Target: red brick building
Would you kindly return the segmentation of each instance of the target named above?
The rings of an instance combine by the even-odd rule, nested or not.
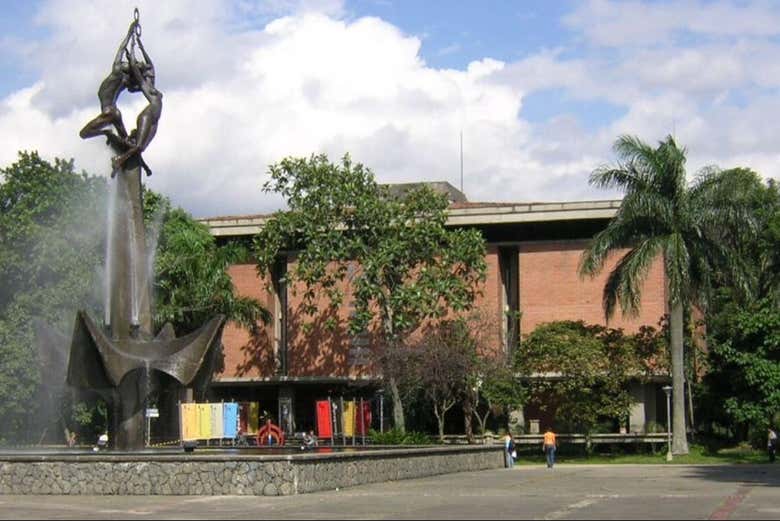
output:
[[[477,227],[487,241],[487,277],[477,307],[494,314],[504,346],[511,346],[514,340],[508,332],[517,330],[507,326],[504,311],[512,310],[521,312],[519,335],[525,335],[541,323],[558,320],[581,320],[595,324],[605,324],[602,302],[602,290],[611,266],[606,266],[601,275],[593,279],[581,279],[577,273],[580,257],[590,238],[605,226],[619,206],[620,201],[601,201],[558,203],[471,203],[448,183],[435,183],[434,187],[449,194],[451,202],[448,224],[454,227]],[[277,418],[287,418],[287,429],[299,431],[313,427],[314,400],[326,398],[375,398],[379,381],[366,362],[367,338],[351,337],[344,330],[331,331],[316,322],[308,335],[301,328],[300,298],[284,283],[284,275],[294,258],[279,263],[272,281],[257,277],[255,264],[235,265],[230,268],[237,292],[256,298],[272,312],[275,321],[254,338],[234,325],[227,325],[223,336],[224,366],[211,387],[216,396],[226,399],[259,401],[262,408]],[[643,325],[655,326],[666,312],[665,277],[660,260],[653,265],[645,284],[640,316],[630,319],[617,315],[607,325],[633,332]],[[220,241],[251,238],[263,225],[268,216],[218,217],[202,221]],[[647,422],[657,420],[656,407],[664,403],[657,385],[637,386],[632,390],[638,402],[631,414],[630,427],[631,431],[644,431]],[[347,305],[338,311],[338,318],[345,322],[351,309]]]

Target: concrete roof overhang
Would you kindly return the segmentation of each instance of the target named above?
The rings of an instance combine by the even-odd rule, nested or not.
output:
[[[456,203],[449,209],[447,224],[453,226],[481,226],[501,224],[537,223],[561,221],[583,221],[612,218],[621,204],[621,200],[604,200],[598,201],[526,203]],[[235,237],[256,235],[273,215],[231,216],[202,219],[198,221],[209,227],[212,234],[217,237]]]

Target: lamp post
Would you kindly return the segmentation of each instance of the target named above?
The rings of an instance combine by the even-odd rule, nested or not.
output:
[[[666,460],[667,462],[672,461],[673,457],[671,447],[671,434],[670,411],[670,403],[671,393],[673,388],[668,385],[661,388],[666,393],[667,403],[667,449]]]
[[[482,375],[478,373],[475,383],[474,387],[472,389],[474,396],[473,411],[477,411],[478,406],[480,397],[480,393],[483,383]],[[486,440],[484,429],[481,428],[481,422],[480,425],[480,429],[482,440],[482,444],[487,443]],[[471,424],[474,418],[469,418],[469,424]],[[468,442],[470,443],[473,441],[469,438]],[[477,414],[478,418],[480,416]]]
[[[380,388],[378,391],[379,399],[380,426],[380,433],[384,433],[384,399],[383,401],[384,390]]]

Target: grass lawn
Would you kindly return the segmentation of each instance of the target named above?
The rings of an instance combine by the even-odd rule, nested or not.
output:
[[[628,454],[619,452],[586,454],[577,447],[577,453],[564,446],[556,455],[556,463],[575,464],[729,464],[768,463],[768,457],[765,451],[758,451],[749,447],[742,446],[730,448],[723,448],[713,452],[701,445],[690,444],[690,454],[683,456],[674,456],[672,463],[666,461],[666,446],[659,449],[658,453]],[[546,463],[545,457],[539,446],[534,449],[524,448],[518,452],[518,458],[515,465],[537,465]]]

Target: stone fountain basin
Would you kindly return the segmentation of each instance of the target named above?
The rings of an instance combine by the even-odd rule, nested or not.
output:
[[[132,452],[46,449],[0,451],[0,494],[157,495],[288,495],[320,491],[394,480],[417,478],[448,473],[502,468],[504,464],[503,445],[484,445],[476,446],[456,445],[450,446],[384,447],[320,447],[312,451],[302,451],[293,447],[212,448],[202,447],[186,454],[180,447]]]

